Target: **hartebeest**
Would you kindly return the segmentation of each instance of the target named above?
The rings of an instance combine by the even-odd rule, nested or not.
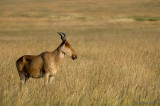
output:
[[[58,47],[57,49],[52,52],[44,52],[39,55],[25,55],[19,58],[16,62],[16,66],[19,74],[20,80],[20,85],[21,87],[23,83],[27,81],[30,77],[35,78],[40,78],[44,77],[45,79],[45,84],[46,84],[50,83],[51,85],[53,78],[54,80],[54,76],[57,72],[58,68],[62,62],[64,58],[65,55],[70,56],[73,60],[77,58],[77,56],[75,52],[71,46],[68,42],[64,33],[60,32],[57,33],[61,36],[62,42]]]

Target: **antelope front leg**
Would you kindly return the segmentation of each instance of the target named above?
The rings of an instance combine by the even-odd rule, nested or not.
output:
[[[49,81],[50,86],[51,85],[54,79],[54,84],[55,82],[55,77],[54,76],[57,72],[57,70],[53,69],[55,70],[51,70],[50,72]]]
[[[51,85],[54,79],[54,83],[55,81],[55,77],[52,75],[53,76],[49,76],[49,84]]]
[[[44,77],[44,85],[48,86],[49,78],[49,73],[46,73]]]

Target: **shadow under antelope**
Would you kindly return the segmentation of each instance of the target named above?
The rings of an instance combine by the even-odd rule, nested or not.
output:
[[[47,86],[49,82],[51,85],[53,78],[54,80],[54,76],[57,72],[58,68],[61,64],[63,60],[65,55],[70,56],[73,60],[77,58],[77,56],[75,52],[71,46],[68,42],[64,33],[60,32],[57,33],[61,36],[62,42],[58,47],[57,49],[52,52],[44,52],[39,55],[25,55],[19,58],[16,62],[17,71],[18,71],[20,79],[20,87],[24,84],[22,83],[26,83],[26,82],[30,77],[35,78],[45,78],[45,83]]]

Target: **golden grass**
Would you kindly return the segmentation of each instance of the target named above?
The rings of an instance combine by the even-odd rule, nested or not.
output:
[[[152,0],[139,1],[137,0],[133,1],[125,0],[119,1],[101,0],[101,2],[97,0],[77,1],[70,0],[68,1],[36,0],[32,1],[30,0],[26,1],[16,0],[10,1],[2,0],[0,3],[1,16],[0,14],[0,82],[0,105],[39,105],[45,106],[56,105],[140,105],[138,104],[156,105],[160,104],[160,45],[160,26],[158,10],[160,6]],[[66,32],[70,43],[77,53],[78,59],[74,61],[67,57],[65,59],[56,76],[55,83],[47,89],[43,83],[43,79],[36,80],[31,78],[25,86],[22,92],[19,91],[19,77],[16,69],[15,62],[19,57],[25,54],[39,54],[44,51],[53,51],[61,42],[59,35],[55,32],[59,31]],[[155,18],[157,19],[154,21],[149,21],[151,20]]]

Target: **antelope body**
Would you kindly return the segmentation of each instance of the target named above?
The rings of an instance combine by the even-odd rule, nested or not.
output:
[[[21,83],[20,84],[21,87],[23,83],[27,81],[30,77],[35,78],[40,78],[44,77],[45,79],[45,84],[46,84],[50,83],[51,85],[53,78],[54,80],[54,76],[57,72],[58,68],[63,60],[65,55],[66,55],[70,56],[73,60],[77,58],[77,56],[75,52],[71,46],[66,39],[66,35],[65,34],[61,32],[60,34],[59,32],[57,33],[61,36],[62,42],[58,47],[57,49],[52,52],[44,52],[39,55],[25,55],[19,58],[16,62],[17,71],[18,71]]]

